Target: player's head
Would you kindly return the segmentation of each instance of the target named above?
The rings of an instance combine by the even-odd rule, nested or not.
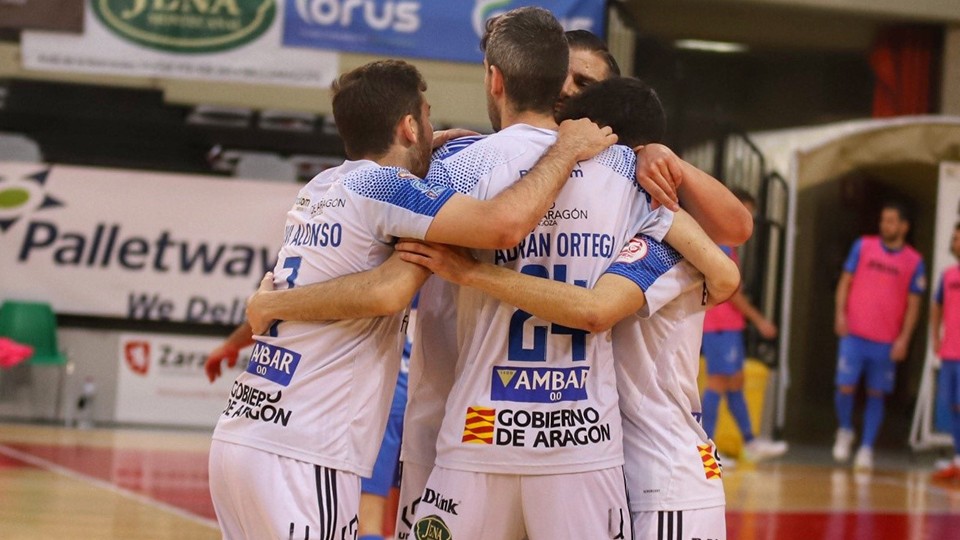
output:
[[[655,91],[642,80],[630,77],[618,77],[595,83],[576,95],[565,101],[557,115],[558,122],[568,119],[587,118],[602,126],[610,126],[621,144],[633,147],[662,141],[666,126],[666,120],[663,107]]]
[[[604,42],[597,36],[587,30],[572,30],[565,33],[569,48],[569,61],[568,72],[563,85],[557,105],[558,109],[563,101],[579,93],[592,84],[612,78],[620,76],[620,68]]]
[[[960,221],[955,226],[952,236],[951,241],[951,247],[950,249],[952,254],[960,260]]]
[[[569,51],[562,26],[548,10],[536,7],[522,7],[487,20],[485,33],[479,46],[484,53],[485,81],[488,103],[488,111],[493,129],[500,130],[502,122],[501,107],[510,107],[515,113],[530,112],[552,115],[553,107],[562,87],[567,72]]]
[[[902,203],[898,201],[887,201],[882,207],[880,219],[879,230],[881,238],[885,243],[892,244],[896,244],[904,241],[909,230],[910,224],[910,220],[906,206]]]
[[[756,207],[756,200],[752,194],[742,188],[734,187],[730,191],[747,209],[752,215],[755,211]]]
[[[429,118],[429,106],[423,93],[426,89],[426,83],[417,69],[410,64],[397,60],[385,60],[368,63],[340,76],[332,85],[332,108],[335,121],[349,159],[376,159],[388,153],[394,144],[402,145],[409,162],[405,164],[413,173],[422,176],[429,164],[433,133]]]

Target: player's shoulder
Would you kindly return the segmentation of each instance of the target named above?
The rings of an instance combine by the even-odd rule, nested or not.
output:
[[[466,149],[476,143],[484,140],[488,136],[484,135],[475,135],[457,138],[447,142],[433,151],[433,159],[437,160],[441,160],[449,158]]]
[[[631,181],[635,178],[636,156],[632,148],[622,145],[613,145],[600,153],[589,161],[607,169],[620,176]]]

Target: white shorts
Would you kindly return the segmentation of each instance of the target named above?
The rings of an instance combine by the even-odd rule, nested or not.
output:
[[[468,472],[435,467],[429,478],[422,498],[417,508],[412,538],[418,540],[433,538],[517,540],[610,539],[631,539],[631,526],[627,504],[622,468],[618,467],[582,473],[547,475],[511,475]]]
[[[701,509],[677,511],[648,511],[631,513],[635,540],[690,540],[694,539],[711,540],[726,540],[725,505]]]
[[[414,463],[401,462],[400,487],[395,533],[397,540],[406,540],[411,538],[410,533],[413,527],[414,518],[432,468]]]
[[[212,440],[209,458],[209,483],[215,511],[224,539],[268,539],[289,540],[296,539],[327,540],[355,537],[357,533],[360,490],[360,477],[352,473],[311,464],[244,446]]]

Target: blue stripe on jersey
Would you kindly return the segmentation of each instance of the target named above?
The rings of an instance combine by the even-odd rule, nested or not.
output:
[[[615,261],[606,272],[624,277],[634,282],[645,292],[657,279],[682,261],[683,257],[669,245],[657,241],[645,234],[636,236],[646,242],[647,252],[636,260],[628,261]]]
[[[456,166],[448,168],[447,163],[450,157],[449,155],[446,159],[433,161],[426,177],[428,183],[452,187],[457,193],[470,194],[482,178],[486,177],[494,168],[506,162],[505,156],[492,144],[478,145],[471,147],[471,151],[457,156],[451,160],[456,162]]]
[[[476,136],[468,136],[459,138],[449,141],[434,151],[433,155],[433,159],[442,159],[447,158],[468,147],[472,144],[481,140],[487,136],[483,135]]]
[[[594,158],[597,163],[611,169],[618,174],[627,179],[633,181],[635,176],[636,162],[636,156],[632,149],[628,147],[620,145],[614,145],[602,152]]]
[[[455,192],[444,185],[425,182],[406,170],[394,167],[365,167],[352,172],[344,177],[342,181],[345,188],[361,196],[388,203],[422,215],[433,217]]]

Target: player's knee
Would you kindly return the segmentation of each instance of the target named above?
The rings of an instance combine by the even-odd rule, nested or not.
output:
[[[723,393],[727,391],[728,385],[728,377],[721,375],[709,375],[707,381],[707,387],[708,389],[718,393]]]
[[[853,394],[855,390],[856,389],[852,386],[848,385],[842,385],[838,386],[838,388],[839,393],[848,394]]]

